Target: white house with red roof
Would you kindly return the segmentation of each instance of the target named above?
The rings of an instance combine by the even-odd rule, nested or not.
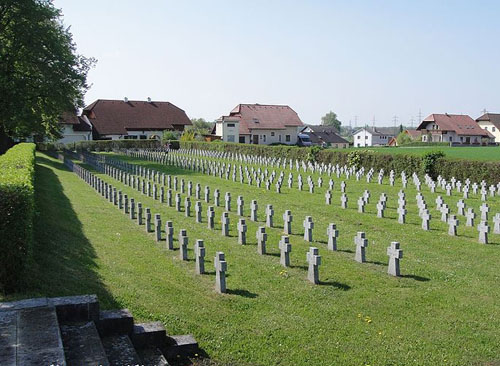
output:
[[[292,145],[297,143],[297,135],[304,125],[295,111],[287,105],[280,105],[245,104],[239,104],[230,112],[228,116],[222,116],[217,120],[212,133],[226,142],[233,142],[259,144],[263,144],[268,145],[274,143],[280,143]]]
[[[431,114],[423,120],[417,128],[417,131],[421,131],[422,137],[422,141],[427,142],[447,142],[453,144],[485,144],[494,142],[494,136],[487,131],[481,128],[477,122],[468,115],[456,115],[447,113],[445,114]]]
[[[61,138],[56,141],[59,143],[71,143],[81,141],[87,141],[92,140],[92,126],[89,120],[84,116],[78,116],[76,112],[67,112],[62,115],[59,121],[60,127]]]

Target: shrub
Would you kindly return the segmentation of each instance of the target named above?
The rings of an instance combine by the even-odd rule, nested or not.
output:
[[[422,157],[422,172],[425,173],[429,174],[431,177],[435,178],[440,174],[438,173],[437,173],[435,165],[436,165],[437,160],[442,158],[446,155],[441,151],[436,151],[432,152],[433,151],[425,153]]]
[[[26,265],[32,253],[34,204],[34,185],[35,143],[22,143],[13,147],[0,157],[0,240],[0,291],[5,292],[11,292],[19,287],[25,273]]]
[[[89,151],[111,151],[117,149],[151,148],[156,148],[165,147],[166,143],[163,143],[157,140],[94,140],[92,141],[78,141],[80,142],[66,144],[66,147],[71,150],[80,151],[84,150]],[[178,141],[174,140],[170,142],[172,149],[179,149]]]
[[[162,135],[162,142],[165,142],[171,140],[178,140],[180,135],[180,132],[178,131],[173,131],[165,130]]]

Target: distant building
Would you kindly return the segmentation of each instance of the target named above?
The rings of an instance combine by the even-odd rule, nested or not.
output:
[[[76,112],[65,112],[61,117],[59,121],[61,127],[61,131],[62,137],[56,142],[61,143],[71,143],[81,141],[87,141],[92,140],[92,126],[86,116],[77,116]]]
[[[481,128],[487,131],[494,136],[496,144],[500,142],[500,114],[488,113],[484,114],[475,120]]]
[[[398,135],[400,130],[399,127],[364,127],[354,132],[353,137],[353,146],[356,147],[379,146],[385,146],[389,144],[390,140]]]
[[[338,135],[333,127],[329,126],[308,125],[303,128],[300,132],[308,135],[311,141],[312,145],[326,146],[330,147],[341,148],[349,148],[349,142],[343,138]]]
[[[403,134],[405,134],[409,136],[412,141],[420,141],[421,139],[421,131],[416,130],[412,129],[407,129],[403,131]],[[398,146],[397,140],[397,136],[396,136],[392,138],[391,138],[388,144],[388,146]]]
[[[417,129],[422,135],[422,141],[427,142],[447,142],[453,144],[480,144],[489,143],[494,141],[494,136],[487,131],[481,128],[477,122],[468,115],[438,114],[431,114],[421,122]]]
[[[280,143],[292,145],[297,144],[297,136],[299,131],[303,124],[296,112],[288,106],[284,105],[239,104],[230,112],[228,116],[222,116],[217,120],[212,133],[226,142],[233,142],[259,144],[263,144],[268,145],[274,143]]]
[[[131,101],[126,98],[123,100],[107,100],[99,99],[83,109],[82,115],[88,118],[93,127],[93,139],[98,140],[137,139],[160,139],[164,130],[183,131],[186,126],[191,125],[191,121],[183,110],[168,102],[152,101]]]

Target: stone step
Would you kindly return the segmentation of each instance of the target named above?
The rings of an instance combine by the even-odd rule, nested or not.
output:
[[[109,363],[96,327],[93,321],[86,321],[88,322],[70,323],[61,325],[61,330],[65,354],[68,365],[92,365],[109,366]]]
[[[74,296],[51,298],[47,299],[49,303],[56,308],[58,318],[60,322],[94,321],[98,321],[100,316],[99,307],[99,303],[96,295],[83,295],[79,296]]]
[[[17,357],[16,365],[24,365],[28,366],[33,365],[66,365],[65,355],[58,321],[56,311],[53,307],[35,307],[17,311],[16,337]]]
[[[101,340],[109,362],[109,366],[137,365],[141,364],[140,359],[128,335],[110,335],[112,336],[103,337]]]
[[[134,325],[133,333],[131,335],[131,339],[136,349],[146,348],[153,346],[163,349],[167,343],[166,331],[164,327],[161,322],[152,322],[148,323],[140,323]]]
[[[142,366],[169,366],[167,360],[161,351],[156,347],[148,347],[143,349],[138,350],[138,354],[142,361]]]
[[[100,312],[100,318],[96,325],[100,335],[102,337],[115,334],[125,334],[127,335],[132,333],[134,328],[134,320],[132,315],[128,309],[121,309],[119,310],[106,310]]]
[[[170,359],[179,356],[183,357],[187,356],[191,356],[199,352],[198,343],[192,335],[181,335],[177,336],[169,336],[167,341],[168,345],[165,350],[165,356]]]

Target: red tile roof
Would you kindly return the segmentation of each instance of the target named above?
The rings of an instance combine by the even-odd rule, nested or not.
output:
[[[223,116],[222,119],[229,119],[239,118],[240,126],[239,128],[240,134],[251,134],[250,130],[275,129],[284,129],[290,126],[303,126],[303,123],[295,111],[287,105],[272,105],[250,104],[239,104],[230,112],[229,116]]]
[[[467,115],[439,114],[431,114],[421,122],[417,129],[418,130],[426,129],[426,127],[429,123],[433,122],[437,124],[440,129],[434,131],[454,131],[458,135],[478,136],[489,137],[489,134],[478,125],[477,122]]]
[[[182,129],[186,125],[191,125],[191,122],[183,110],[168,102],[164,102],[152,101],[153,102],[141,101],[107,100],[98,99],[83,110],[83,115],[87,116],[94,128],[94,132],[100,135],[126,135],[128,130],[151,130]]]
[[[92,130],[90,124],[85,121],[85,117],[79,116],[74,112],[64,112],[60,118],[59,123],[64,124],[68,124],[73,126],[73,131],[90,131]]]
[[[492,113],[486,113],[476,119],[477,122],[482,121],[486,121],[491,123],[496,127],[499,129],[500,129],[500,114]]]

